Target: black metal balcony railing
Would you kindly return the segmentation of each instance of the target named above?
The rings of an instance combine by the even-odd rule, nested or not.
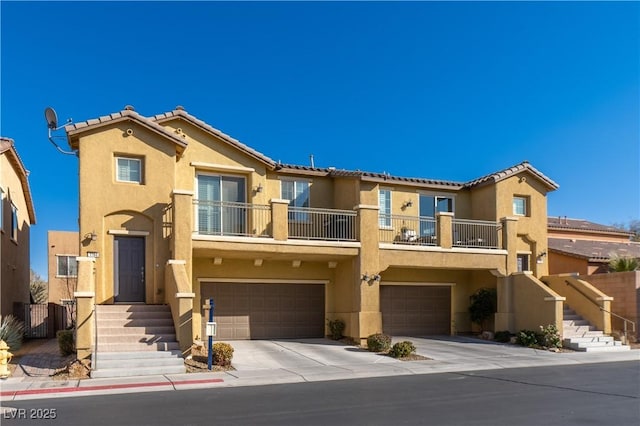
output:
[[[271,207],[267,205],[217,201],[194,200],[196,208],[196,230],[199,234],[206,235],[233,236],[268,237],[272,237],[271,216]]]
[[[347,210],[293,207],[289,207],[288,212],[288,236],[292,239],[324,240],[333,241],[356,241],[356,233],[355,226],[356,212]]]

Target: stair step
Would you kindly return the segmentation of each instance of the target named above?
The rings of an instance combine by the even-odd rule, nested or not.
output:
[[[135,312],[98,312],[97,315],[98,323],[103,320],[127,320],[125,319],[134,320],[161,319],[170,319],[172,318],[169,312],[151,311],[146,312],[144,311],[137,311]]]
[[[566,335],[567,332],[572,333],[576,333],[591,332],[598,331],[595,326],[586,325],[564,326],[563,324],[563,331]]]
[[[575,350],[583,352],[610,352],[625,351],[630,350],[630,346],[626,345],[618,345],[614,346],[607,346],[591,347],[587,347],[576,349]]]
[[[138,343],[102,343],[98,342],[98,356],[107,352],[119,352],[158,351],[164,351],[179,350],[180,348],[178,342],[174,341],[170,342]]]
[[[573,319],[569,320],[565,319],[564,321],[563,319],[563,327],[572,326],[587,326],[591,324],[586,320],[582,319]]]
[[[602,335],[598,335],[600,336],[571,337],[563,339],[563,342],[581,343],[596,342],[613,342],[614,338],[610,336]]]
[[[142,326],[134,327],[130,326],[110,327],[98,326],[98,336],[102,337],[109,336],[113,336],[136,335],[141,337],[145,335],[175,335],[175,330],[172,324],[169,326]]]
[[[178,366],[142,367],[133,369],[117,368],[109,368],[94,370],[90,373],[92,378],[128,377],[138,376],[155,375],[176,374],[185,373],[186,371],[184,364]]]
[[[150,318],[146,319],[134,318],[133,319],[129,318],[107,319],[100,318],[98,321],[98,331],[102,328],[125,327],[173,327],[173,321],[171,317],[165,318]]]
[[[116,304],[112,305],[97,305],[98,315],[102,312],[108,313],[121,312],[170,312],[170,308],[169,305],[153,305],[141,304],[125,305]]]
[[[574,313],[575,314],[570,314],[564,313],[563,316],[563,320],[579,320],[583,319],[583,317]]]
[[[621,346],[620,342],[611,341],[607,342],[608,341],[588,342],[578,342],[570,341],[565,344],[564,345],[572,349],[577,350],[584,348],[606,347]]]
[[[146,359],[152,361],[156,359],[169,358],[181,357],[182,353],[178,350],[169,350],[167,351],[140,351],[118,352],[99,352],[98,355],[99,362],[106,360],[137,359]]]
[[[102,344],[116,344],[120,343],[124,344],[131,343],[138,343],[147,344],[159,342],[175,342],[176,338],[175,334],[137,334],[131,335],[125,334],[105,335],[98,333],[98,348]]]

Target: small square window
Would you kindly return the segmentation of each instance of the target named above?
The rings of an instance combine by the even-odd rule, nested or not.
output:
[[[515,196],[513,199],[513,214],[519,216],[525,216],[528,214],[527,207],[527,198],[525,197],[521,197]]]
[[[142,163],[141,159],[134,158],[120,157],[116,157],[116,181],[121,182],[142,183]]]

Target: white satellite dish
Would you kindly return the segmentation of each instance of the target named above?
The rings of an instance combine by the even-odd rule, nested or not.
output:
[[[73,119],[68,119],[65,125],[58,126],[58,120],[57,115],[54,109],[50,107],[47,107],[44,112],[45,118],[47,122],[48,132],[48,139],[56,148],[60,152],[67,155],[77,155],[77,153],[75,152],[64,151],[55,141],[54,139],[64,139],[65,136],[52,135],[52,131],[56,131],[62,128],[67,124],[71,123]]]

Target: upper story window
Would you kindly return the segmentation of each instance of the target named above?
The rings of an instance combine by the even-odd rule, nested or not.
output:
[[[247,210],[245,205],[246,199],[246,185],[244,177],[219,175],[200,173],[196,177],[197,199],[197,228],[200,233],[216,235],[243,235],[247,232],[246,225]]]
[[[310,207],[310,182],[305,180],[283,180],[281,183],[281,198],[289,201],[289,205],[292,207],[306,208]],[[299,211],[289,209],[289,221],[309,221],[308,212]]]
[[[379,189],[379,226],[386,228],[391,227],[391,189]]]
[[[429,217],[434,218],[438,212],[445,212],[454,213],[454,198],[450,196],[441,196],[420,194],[420,200],[419,213],[421,217]]]
[[[77,277],[77,260],[75,255],[56,255],[57,259],[56,277]]]
[[[18,210],[16,206],[12,203],[11,206],[11,238],[15,241],[17,241],[18,237]]]
[[[116,157],[116,181],[121,182],[139,183],[140,185],[142,182],[142,161],[140,158],[122,157]]]
[[[514,195],[513,202],[513,214],[519,216],[527,216],[528,214],[527,197],[515,196]]]

